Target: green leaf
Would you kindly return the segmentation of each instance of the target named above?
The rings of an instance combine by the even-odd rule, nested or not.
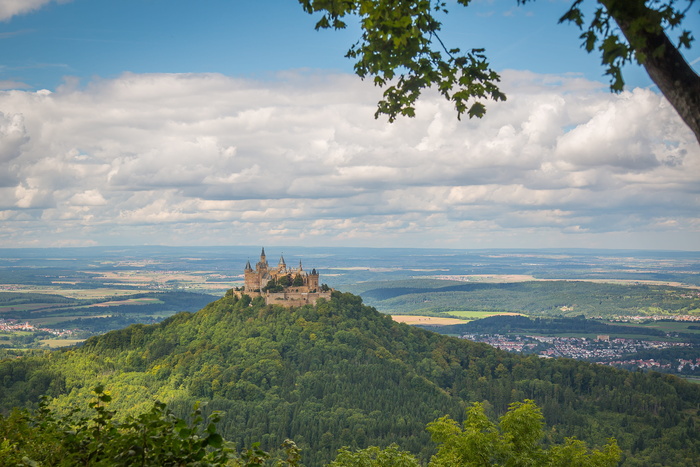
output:
[[[471,118],[475,117],[479,118],[482,118],[485,114],[486,110],[485,106],[481,103],[479,102],[475,102],[469,109],[468,114],[470,119]]]

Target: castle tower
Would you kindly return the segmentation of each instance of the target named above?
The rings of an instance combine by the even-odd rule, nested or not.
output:
[[[308,273],[307,280],[307,284],[310,290],[314,290],[319,288],[319,275],[315,269],[315,267],[309,275]]]
[[[260,277],[252,268],[249,260],[248,260],[245,267],[244,272],[244,290],[248,292],[255,291],[260,288]]]
[[[278,265],[278,272],[283,274],[287,272],[287,269],[285,261],[283,257],[283,255],[282,254],[279,262]]]

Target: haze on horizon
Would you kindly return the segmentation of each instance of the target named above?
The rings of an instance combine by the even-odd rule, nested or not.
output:
[[[116,245],[279,245],[479,248],[612,248],[700,250],[700,149],[694,137],[638,68],[627,70],[628,90],[619,95],[610,94],[597,57],[580,50],[577,29],[555,24],[568,2],[557,0],[518,7],[511,1],[478,2],[466,9],[453,4],[446,39],[457,47],[485,46],[509,99],[504,103],[489,103],[485,119],[457,121],[451,107],[428,92],[418,106],[416,118],[389,123],[372,117],[380,91],[352,74],[352,63],[342,58],[358,31],[314,32],[313,21],[294,0],[272,0],[261,6],[214,0],[204,9],[183,0],[65,1],[33,0],[29,2],[5,2],[0,8],[0,37],[4,58],[0,73],[0,167],[0,247]],[[698,64],[697,45],[685,57]]]

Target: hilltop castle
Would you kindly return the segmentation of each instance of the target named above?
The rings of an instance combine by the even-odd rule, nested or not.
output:
[[[285,306],[301,306],[309,304],[315,304],[320,298],[330,299],[332,290],[328,286],[319,284],[319,273],[314,269],[309,273],[304,270],[300,260],[298,268],[288,268],[282,255],[276,268],[270,267],[266,258],[265,251],[263,246],[259,261],[253,270],[249,260],[244,268],[244,285],[242,289],[233,292],[240,297],[244,294],[254,297],[264,296],[266,304],[275,304]]]

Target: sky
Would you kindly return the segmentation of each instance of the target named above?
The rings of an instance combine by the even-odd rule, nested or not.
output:
[[[479,248],[557,248],[700,249],[700,145],[639,66],[625,68],[626,91],[611,95],[599,57],[581,50],[576,27],[556,23],[569,4],[563,0],[542,0],[519,7],[514,0],[476,0],[466,9],[449,0],[441,38],[451,47],[484,47],[509,100],[488,104],[485,118],[458,121],[451,105],[429,91],[419,100],[416,117],[392,122],[372,117],[382,91],[353,74],[353,62],[343,56],[361,34],[354,23],[345,31],[314,31],[315,17],[305,14],[296,0],[231,1],[227,0],[0,0],[0,247],[122,245],[267,245]],[[697,71],[700,47],[683,53]],[[690,27],[700,37],[700,24],[691,13]]]

